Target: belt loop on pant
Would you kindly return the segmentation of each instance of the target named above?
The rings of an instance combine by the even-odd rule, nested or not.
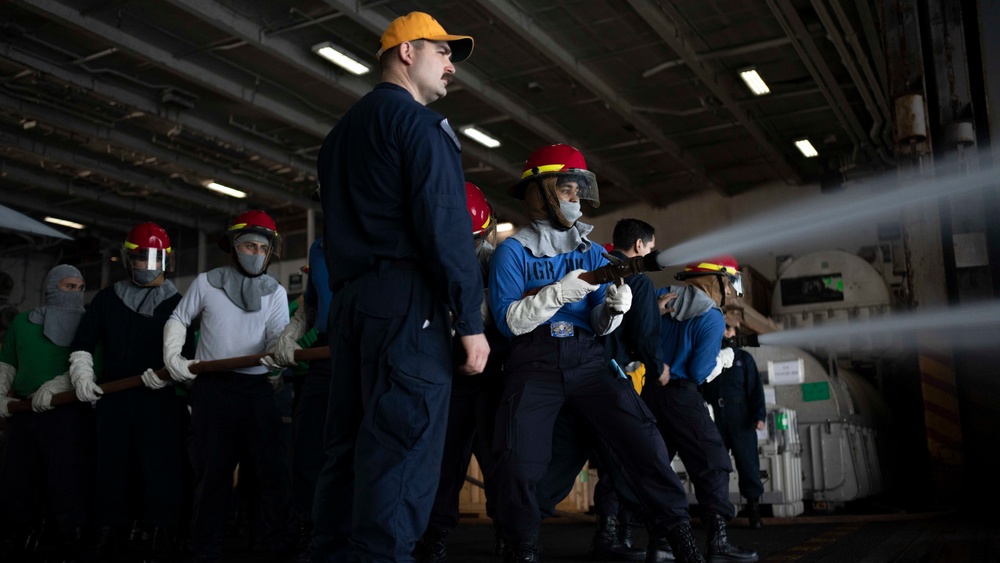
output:
[[[673,387],[682,389],[687,390],[697,391],[698,385],[693,381],[685,379],[679,379],[671,378],[667,385]]]

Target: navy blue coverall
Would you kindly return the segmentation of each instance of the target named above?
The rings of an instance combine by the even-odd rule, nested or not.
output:
[[[425,530],[438,483],[438,473],[427,469],[440,466],[452,379],[452,327],[459,336],[482,334],[483,281],[473,246],[471,220],[467,210],[458,138],[442,116],[418,103],[406,89],[382,82],[345,114],[324,141],[318,160],[328,268],[332,293],[328,332],[332,367],[331,388],[324,440],[327,459],[318,481],[314,505],[314,561],[411,561],[416,541]]]
[[[706,401],[713,406],[715,422],[726,448],[732,451],[739,477],[739,490],[746,500],[759,499],[764,490],[761,482],[756,427],[757,421],[766,421],[766,411],[762,380],[753,357],[742,348],[734,348],[734,359],[732,367],[724,369],[716,379],[703,385],[702,392]]]

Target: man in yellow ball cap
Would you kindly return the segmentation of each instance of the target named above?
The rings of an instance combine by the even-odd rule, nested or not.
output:
[[[426,527],[438,484],[437,468],[441,462],[452,377],[452,329],[466,361],[456,370],[463,376],[483,372],[489,352],[482,321],[483,281],[472,242],[459,140],[445,118],[424,107],[446,95],[457,63],[470,56],[473,38],[448,34],[429,14],[414,12],[394,20],[383,33],[378,54],[383,80],[341,118],[324,142],[318,158],[328,270],[333,297],[327,322],[332,368],[324,448],[327,459],[316,486],[312,561],[411,561],[415,543]]]

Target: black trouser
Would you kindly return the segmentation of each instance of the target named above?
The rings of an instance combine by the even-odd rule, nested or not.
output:
[[[78,403],[59,407],[45,413],[24,412],[15,414],[7,419],[6,443],[0,467],[0,508],[0,520],[7,529],[33,527],[41,521],[46,500],[51,507],[61,532],[68,537],[74,530],[90,522],[91,489],[94,477],[94,413],[89,404]]]
[[[602,470],[601,483],[610,490],[610,500],[605,490],[604,504],[599,507],[597,495],[595,490],[595,512],[600,515],[616,515],[620,509],[619,504],[626,506],[631,511],[640,511],[641,504],[630,485],[622,464],[588,421],[569,406],[564,405],[557,416],[553,432],[551,459],[543,476],[536,486],[536,492],[541,518],[554,517],[556,506],[570,493],[581,470],[587,460],[596,457]]]
[[[757,435],[755,426],[756,422],[751,416],[744,397],[727,398],[718,398],[713,406],[715,413],[715,423],[725,447],[732,452],[739,478],[739,490],[745,499],[759,499],[764,490],[760,477],[760,465]]]
[[[403,269],[386,264],[335,291],[330,311],[328,333],[333,368],[325,439],[326,462],[318,480],[314,505],[313,561],[411,561],[415,544],[426,528],[438,483],[437,467],[441,465],[452,377],[451,340],[448,312],[435,297],[438,293],[415,268]]]
[[[475,454],[484,478],[487,515],[493,517],[495,511],[492,472],[492,443],[497,406],[503,387],[502,374],[497,373],[472,377],[455,374],[450,395],[448,420],[441,466],[440,481],[429,521],[430,526],[450,530],[457,525],[459,517],[459,503],[460,493],[465,481],[471,455]]]
[[[97,403],[97,471],[95,516],[99,526],[125,527],[132,521],[132,494],[140,490],[142,522],[147,526],[165,528],[176,527],[184,500],[183,482],[187,456],[184,445],[187,415],[184,402],[172,386],[161,390],[153,390],[143,387],[103,396]]]
[[[506,539],[517,542],[533,542],[541,519],[535,486],[547,471],[553,448],[553,428],[563,404],[568,404],[590,424],[619,460],[645,508],[655,532],[665,534],[674,526],[688,521],[686,493],[670,467],[667,452],[652,415],[636,394],[630,382],[616,377],[605,365],[603,351],[592,335],[577,328],[576,336],[559,339],[550,335],[550,326],[543,326],[515,340],[507,366],[507,382],[497,417],[494,476],[497,488],[498,521]]]
[[[678,453],[693,483],[698,503],[707,511],[716,513],[728,519],[735,516],[735,508],[729,500],[728,487],[732,467],[728,453],[695,383],[689,380],[671,379],[667,386],[661,386],[655,383],[647,383],[643,389],[642,397],[655,415],[671,459]]]
[[[192,460],[195,476],[194,502],[189,544],[195,554],[218,558],[221,553],[227,506],[232,494],[233,473],[241,457],[252,461],[251,465],[257,476],[267,541],[276,549],[286,548],[290,539],[290,491],[287,452],[284,441],[284,430],[272,387],[264,375],[251,375],[233,372],[217,372],[197,375],[191,396]]]
[[[296,399],[296,404],[293,416],[294,433],[292,467],[292,487],[293,505],[297,516],[301,522],[312,524],[313,500],[317,481],[325,460],[323,452],[323,435],[329,399],[331,372],[331,364],[329,359],[311,361]],[[312,347],[327,346],[325,335]]]

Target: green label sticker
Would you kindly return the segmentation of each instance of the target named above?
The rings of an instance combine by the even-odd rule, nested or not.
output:
[[[803,402],[830,400],[830,390],[828,382],[822,380],[821,382],[807,383],[801,385],[802,391],[802,398]]]

